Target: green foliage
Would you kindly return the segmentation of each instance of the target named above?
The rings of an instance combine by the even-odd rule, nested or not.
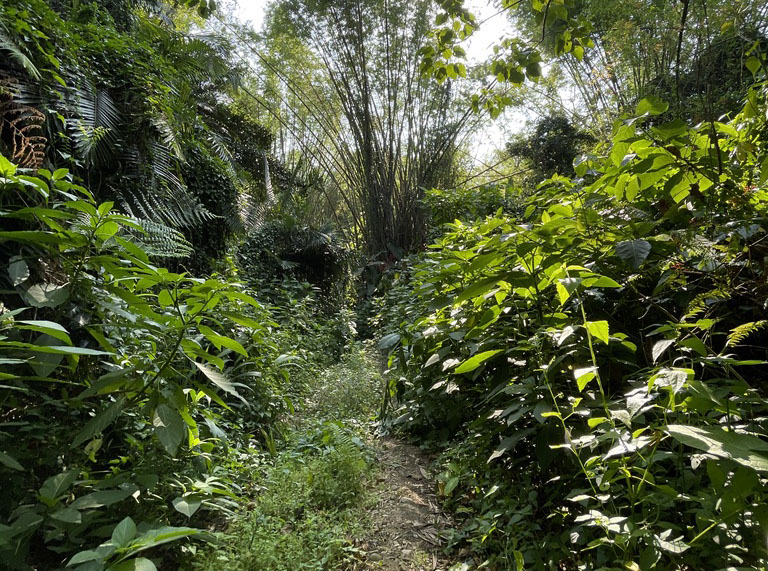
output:
[[[197,279],[153,265],[133,238],[144,230],[133,218],[113,211],[113,203],[97,204],[88,190],[72,183],[66,170],[40,171],[32,177],[0,156],[0,210],[4,229],[0,234],[3,291],[0,308],[0,341],[2,425],[1,471],[11,487],[0,505],[0,551],[10,568],[23,568],[25,564],[53,567],[87,562],[95,570],[118,564],[167,541],[208,535],[184,525],[193,518],[199,523],[217,512],[229,513],[237,504],[237,472],[228,466],[231,447],[241,447],[255,431],[287,408],[279,393],[287,380],[284,361],[272,339],[276,325],[260,303],[244,292],[241,284],[220,278]],[[123,539],[102,544],[107,532]]]
[[[472,221],[494,214],[500,209],[507,213],[512,213],[520,204],[520,191],[512,186],[500,184],[480,185],[475,188],[459,188],[447,190],[439,189],[431,189],[425,192],[424,202],[431,214],[431,222],[436,227],[459,220],[466,221]]]
[[[582,152],[587,143],[594,142],[594,138],[589,135],[578,130],[569,119],[561,115],[550,115],[539,120],[530,135],[508,144],[505,151],[514,157],[521,157],[530,161],[533,170],[528,178],[534,186],[544,179],[557,174],[568,176],[573,173],[573,159]]]
[[[231,62],[232,48],[224,37],[187,34],[171,25],[170,14],[183,8],[159,2],[128,2],[121,0],[106,2],[47,3],[42,0],[13,0],[0,6],[0,27],[7,31],[2,42],[16,56],[0,65],[0,150],[24,167],[69,168],[78,179],[88,181],[89,189],[98,199],[116,201],[148,227],[157,222],[184,233],[197,254],[184,268],[210,273],[232,235],[244,231],[250,212],[240,208],[255,182],[265,178],[260,159],[272,140],[268,132],[237,108],[222,101],[231,101],[240,83],[240,70]],[[187,2],[208,14],[213,2]]]
[[[305,414],[312,418],[326,419],[343,418],[348,424],[360,426],[376,417],[380,406],[384,381],[378,370],[378,363],[374,362],[368,351],[358,347],[352,347],[345,352],[341,361],[323,370],[313,382],[307,387],[306,406]]]
[[[765,474],[768,445],[763,420],[768,409],[768,398],[759,382],[768,366],[764,333],[766,200],[765,90],[752,91],[738,121],[689,127],[681,121],[654,123],[667,106],[654,98],[639,102],[636,115],[616,122],[612,146],[603,157],[583,157],[576,166],[577,180],[556,176],[541,185],[520,218],[492,216],[474,223],[455,222],[435,245],[398,273],[382,315],[391,365],[389,426],[406,428],[432,445],[447,447],[441,489],[450,505],[467,516],[454,540],[466,542],[493,567],[506,568],[522,558],[526,568],[624,567],[635,569],[758,567],[765,565]]]
[[[251,233],[238,250],[238,258],[244,277],[254,289],[263,287],[271,281],[278,281],[292,279],[310,283],[321,291],[331,304],[337,306],[344,301],[346,290],[349,284],[353,254],[331,231],[299,225],[294,219],[283,217],[267,222]]]
[[[359,505],[363,500],[363,486],[371,459],[358,438],[336,423],[316,423],[302,433],[296,434],[274,465],[269,467],[260,483],[262,492],[229,532],[222,546],[193,561],[194,569],[268,569],[278,571],[340,569],[354,551],[347,538],[360,519]]]

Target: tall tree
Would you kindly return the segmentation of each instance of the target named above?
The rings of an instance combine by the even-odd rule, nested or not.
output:
[[[431,4],[424,0],[409,2],[402,0],[348,0],[341,2],[283,0],[273,8],[268,22],[272,43],[279,37],[291,36],[304,42],[322,65],[322,78],[333,90],[327,94],[314,80],[307,85],[283,76],[289,90],[324,135],[296,141],[308,155],[314,157],[339,194],[368,255],[373,257],[400,256],[423,245],[425,225],[419,202],[425,187],[449,183],[453,155],[471,115],[456,104],[456,88],[448,82],[438,89],[421,76],[419,51],[424,44],[432,22]],[[341,107],[340,116],[327,112],[333,102]]]

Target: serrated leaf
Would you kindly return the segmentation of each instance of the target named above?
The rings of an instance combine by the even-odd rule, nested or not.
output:
[[[671,346],[675,343],[676,339],[665,339],[659,341],[655,343],[652,349],[652,362],[656,363],[661,355]]]
[[[597,368],[593,366],[581,368],[574,370],[574,377],[577,383],[577,385],[580,391],[583,391],[587,384],[596,377],[597,372]]]
[[[615,249],[617,256],[635,269],[639,268],[642,263],[646,260],[651,251],[652,247],[648,241],[640,239],[635,240],[618,242]]]
[[[635,114],[639,116],[648,115],[652,116],[659,115],[667,111],[669,107],[669,104],[658,97],[654,96],[649,96],[642,99],[638,104],[636,108]]]

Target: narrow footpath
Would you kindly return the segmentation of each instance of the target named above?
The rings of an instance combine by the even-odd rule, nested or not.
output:
[[[462,568],[453,566],[451,561],[444,556],[442,534],[451,524],[449,517],[439,508],[439,501],[435,494],[435,481],[429,471],[429,460],[418,447],[387,436],[376,443],[378,467],[374,492],[376,499],[375,507],[370,517],[373,524],[370,535],[359,545],[366,554],[364,563],[355,569],[382,569],[388,571],[444,571]]]

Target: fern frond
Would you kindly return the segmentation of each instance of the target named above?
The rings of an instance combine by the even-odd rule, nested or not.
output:
[[[149,220],[176,229],[193,228],[201,225],[218,217],[203,206],[185,189],[181,192],[171,192],[155,189],[140,195],[136,192],[130,191],[123,191],[119,193],[123,201],[123,207],[128,214],[139,218]]]
[[[768,325],[768,320],[758,320],[760,321],[744,323],[734,328],[730,331],[726,344],[726,347],[732,347],[740,343],[750,335],[758,330],[762,329]]]
[[[48,139],[45,135],[46,118],[42,111],[33,106],[19,103],[15,98],[18,93],[18,85],[11,80],[6,80],[0,83],[0,137],[6,132],[6,140],[10,142],[10,155],[13,161],[25,168],[37,169],[42,167],[45,157],[45,151]]]
[[[132,242],[141,248],[151,257],[166,258],[187,258],[195,252],[192,245],[180,231],[150,220],[133,217],[133,222],[140,226],[144,232],[130,230]]]
[[[152,185],[155,188],[161,188],[164,186],[171,191],[183,194],[187,192],[187,188],[173,171],[172,159],[168,148],[159,143],[155,142],[150,145],[151,153],[151,167],[153,176]]]
[[[227,164],[230,169],[235,170],[235,160],[229,148],[230,142],[225,140],[223,136],[211,130],[207,130],[206,135],[207,140],[217,157]]]
[[[708,309],[716,303],[725,301],[731,298],[731,294],[728,290],[721,288],[717,288],[698,295],[688,304],[687,311],[681,321],[689,321]]]

